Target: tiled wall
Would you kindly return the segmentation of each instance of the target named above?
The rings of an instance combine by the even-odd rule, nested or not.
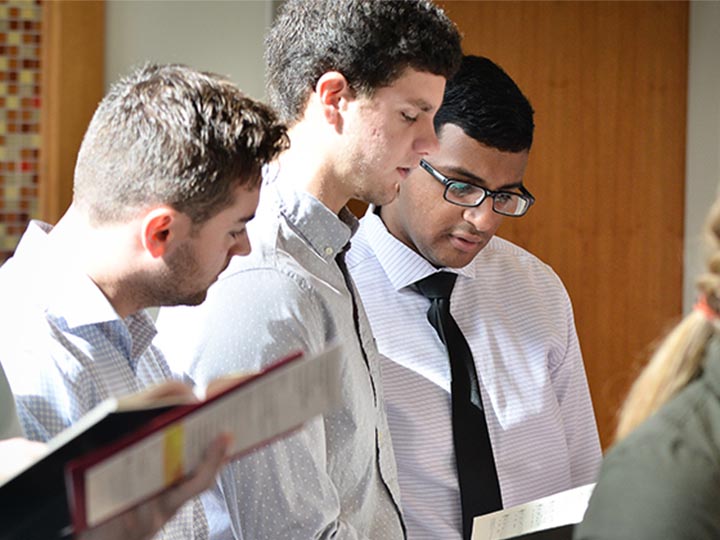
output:
[[[11,255],[29,219],[37,215],[38,197],[40,134],[40,74],[42,9],[40,0],[0,0],[0,264]]]

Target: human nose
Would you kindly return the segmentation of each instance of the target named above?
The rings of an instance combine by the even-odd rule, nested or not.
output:
[[[492,197],[486,197],[481,203],[481,204],[475,207],[467,207],[463,214],[463,218],[478,230],[483,230],[487,229],[496,221],[502,217],[499,214],[495,213],[492,207],[493,205],[493,201]]]
[[[252,249],[250,240],[247,234],[245,234],[232,246],[230,254],[232,256],[238,255],[239,256],[244,256],[250,254]]]
[[[432,120],[425,122],[420,133],[418,135],[415,141],[414,148],[417,153],[421,155],[427,155],[435,151],[439,148],[439,142]]]

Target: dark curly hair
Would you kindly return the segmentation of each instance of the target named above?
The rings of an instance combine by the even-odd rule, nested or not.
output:
[[[518,152],[530,149],[533,140],[534,126],[532,106],[516,84],[504,70],[488,58],[468,55],[463,58],[459,71],[447,83],[442,104],[434,118],[435,129],[439,133],[444,124],[454,124],[461,128],[467,135],[492,148],[508,152]]]
[[[75,169],[73,203],[87,214],[93,223],[123,222],[151,204],[167,204],[189,216],[195,225],[201,224],[234,203],[231,193],[239,185],[254,187],[261,182],[261,168],[289,145],[286,128],[269,107],[245,96],[235,85],[215,74],[202,73],[181,65],[159,65],[147,64],[114,84],[95,112],[81,145]]]
[[[454,23],[431,0],[288,0],[282,7],[275,23],[266,38],[266,84],[271,103],[279,113],[282,120],[291,124],[300,120],[309,95],[320,77],[328,71],[337,71],[343,74],[354,91],[369,96],[377,89],[393,83],[407,67],[449,78],[456,71],[461,59],[460,35]]]

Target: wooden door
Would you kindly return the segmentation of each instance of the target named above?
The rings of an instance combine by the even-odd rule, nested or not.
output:
[[[612,440],[618,406],[638,369],[648,359],[651,344],[676,321],[682,310],[683,221],[688,39],[688,3],[682,2],[482,2],[439,1],[464,34],[464,52],[488,56],[511,75],[531,101],[536,112],[536,134],[525,182],[538,201],[529,214],[518,221],[506,220],[498,233],[530,250],[554,268],[565,283],[574,304],[576,321],[603,444],[607,446]]]
[[[41,168],[39,192],[40,219],[54,224],[63,214],[71,202],[75,161],[84,133],[93,114],[104,93],[105,0],[68,0],[58,1],[46,0],[43,4],[42,113]]]

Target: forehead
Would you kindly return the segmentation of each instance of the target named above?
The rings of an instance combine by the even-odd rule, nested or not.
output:
[[[391,84],[377,89],[371,97],[371,101],[384,101],[396,104],[408,104],[416,107],[423,111],[434,114],[441,105],[446,81],[444,77],[427,72],[418,71],[408,67]]]
[[[525,150],[518,152],[505,152],[488,146],[469,136],[459,127],[453,124],[445,124],[438,133],[439,143],[439,149],[428,157],[429,162],[447,176],[481,185],[490,189],[496,189],[522,183],[529,157],[529,151]]]
[[[239,214],[254,213],[258,203],[261,185],[259,184],[254,186],[240,185],[236,186],[232,193],[232,203],[226,210],[225,208],[226,213],[238,215]]]
[[[254,215],[259,200],[260,186],[250,187],[246,185],[239,185],[231,191],[231,203],[211,218],[203,225],[216,226],[225,226],[234,222],[247,219]]]

